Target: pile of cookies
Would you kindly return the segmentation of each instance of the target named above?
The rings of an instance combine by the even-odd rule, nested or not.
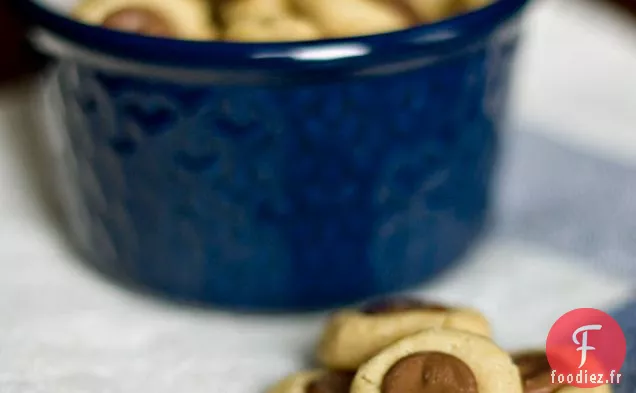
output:
[[[486,6],[494,0],[269,0],[84,0],[74,9],[73,16],[83,22],[112,29],[146,35],[188,40],[219,40],[245,42],[266,42],[305,41],[368,35],[395,31],[426,23],[430,23]]]
[[[499,348],[491,339],[490,324],[480,312],[467,308],[455,308],[408,298],[393,298],[370,303],[359,309],[342,310],[334,314],[327,323],[317,349],[317,358],[323,368],[291,375],[271,388],[267,393],[576,393],[612,393],[611,386],[605,385],[591,389],[582,389],[552,383],[551,369],[544,351],[527,351],[510,354]]]

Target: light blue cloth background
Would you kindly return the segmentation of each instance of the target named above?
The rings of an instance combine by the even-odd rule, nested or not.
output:
[[[496,203],[496,235],[517,238],[542,244],[564,252],[573,254],[607,272],[623,276],[628,275],[636,278],[636,169],[600,159],[559,145],[552,141],[532,133],[517,132],[509,135],[505,143],[499,191]]]
[[[504,142],[505,146],[497,198],[496,224],[493,235],[521,239],[576,255],[582,263],[589,263],[608,273],[636,278],[636,169],[600,159],[563,146],[536,134],[524,132],[511,133]],[[636,299],[633,303],[621,306],[618,310],[610,310],[624,329],[628,345],[628,356],[622,371],[622,383],[616,387],[616,393],[636,393]]]
[[[623,329],[627,342],[627,359],[622,369],[623,379],[620,385],[617,386],[616,393],[632,393],[636,392],[636,302],[625,306],[622,310],[617,311],[614,315]]]

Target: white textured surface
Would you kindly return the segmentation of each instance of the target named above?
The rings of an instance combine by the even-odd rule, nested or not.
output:
[[[135,393],[139,392],[240,393],[261,392],[265,385],[280,376],[303,366],[320,326],[321,316],[289,317],[249,317],[182,308],[145,299],[116,288],[85,270],[61,243],[47,217],[34,201],[34,185],[28,173],[30,163],[19,160],[30,153],[23,148],[31,126],[24,115],[29,115],[23,91],[0,92],[0,210],[0,393]],[[582,0],[542,1],[533,14],[529,42],[519,79],[513,122],[531,121],[557,133],[549,136],[568,141],[618,160],[636,157],[633,110],[636,96],[636,49],[628,37],[615,34],[618,25],[610,27]],[[551,323],[563,312],[579,306],[608,307],[627,298],[633,286],[627,278],[615,277],[609,271],[592,271],[584,264],[551,250],[542,250],[528,245],[494,240],[483,245],[464,266],[423,291],[433,297],[468,303],[481,308],[494,322],[498,339],[506,348],[541,344]]]
[[[539,0],[533,16],[529,21],[528,28],[531,32],[520,60],[520,74],[515,107],[516,120],[532,123],[537,131],[549,132],[551,138],[610,157],[636,163],[636,79],[636,27],[632,19],[626,19],[625,15],[608,12],[604,5],[595,0]]]

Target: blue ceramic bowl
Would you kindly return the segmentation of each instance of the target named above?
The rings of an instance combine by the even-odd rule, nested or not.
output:
[[[136,36],[77,23],[27,0],[25,7],[40,27],[33,36],[38,48],[60,60],[54,73],[56,113],[60,113],[66,142],[64,172],[70,179],[70,216],[78,218],[75,231],[92,264],[113,275],[172,297],[235,308],[293,310],[329,307],[408,288],[436,275],[456,261],[480,233],[487,217],[502,117],[505,113],[507,89],[518,39],[520,16],[527,0],[501,0],[485,9],[439,23],[389,34],[314,42],[266,44],[179,41]]]

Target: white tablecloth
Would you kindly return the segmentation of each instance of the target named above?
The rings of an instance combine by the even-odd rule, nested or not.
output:
[[[134,295],[116,287],[84,268],[61,240],[52,216],[38,201],[38,189],[48,195],[46,177],[37,181],[41,162],[33,143],[35,130],[29,106],[30,86],[20,86],[0,92],[0,210],[0,393],[130,393],[135,392],[244,393],[259,392],[276,378],[305,366],[323,316],[283,317],[236,316],[210,311],[183,308]],[[636,27],[598,10],[603,6],[583,0],[547,0],[536,2],[528,21],[528,34],[514,93],[510,130],[526,136],[518,141],[520,151],[538,140],[555,141],[585,154],[595,155],[626,171],[623,178],[636,181],[631,172],[636,156]],[[498,340],[508,348],[542,344],[551,323],[566,310],[582,306],[610,308],[631,297],[634,277],[616,272],[610,262],[596,263],[574,247],[560,247],[569,241],[553,242],[540,240],[541,229],[522,237],[533,214],[532,195],[517,195],[520,185],[504,191],[514,196],[502,202],[501,210],[526,208],[514,218],[504,213],[501,233],[491,236],[460,268],[420,291],[438,299],[468,303],[482,309],[493,320]],[[534,153],[524,159],[531,164]]]

